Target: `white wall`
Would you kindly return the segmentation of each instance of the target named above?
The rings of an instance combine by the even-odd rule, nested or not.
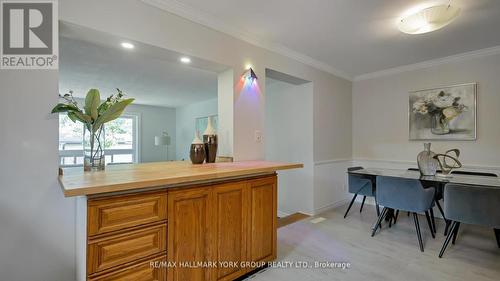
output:
[[[32,70],[28,71],[0,70],[1,93],[0,114],[1,147],[0,186],[2,193],[0,200],[0,272],[1,280],[73,280],[75,268],[74,240],[75,230],[75,199],[63,198],[57,179],[58,158],[57,143],[57,118],[48,114],[53,105],[57,103],[58,83],[58,71]],[[321,71],[289,58],[257,47],[224,34],[165,12],[135,0],[87,0],[59,0],[59,18],[68,22],[150,44],[226,65],[234,70],[233,81],[236,86],[246,63],[252,63],[259,77],[260,91],[235,88],[233,120],[234,136],[232,150],[236,159],[262,159],[264,155],[263,143],[255,143],[253,139],[255,130],[264,130],[265,68],[270,68],[314,82],[314,161],[351,156],[351,82]]]
[[[266,84],[266,98],[265,103],[266,107],[265,146],[265,159],[272,161],[293,162],[304,163],[304,169],[285,171],[281,172],[278,181],[278,211],[283,215],[299,212],[310,214],[314,212],[313,191],[314,193],[313,180],[313,89],[312,83],[295,85],[267,78]]]
[[[466,166],[478,166],[482,168],[500,168],[500,131],[498,123],[500,119],[500,111],[498,107],[500,103],[500,80],[498,76],[500,72],[500,54],[478,57],[417,70],[355,82],[353,88],[353,154],[355,159],[359,161],[363,160],[367,165],[383,165],[379,162],[387,162],[402,163],[407,166],[416,162],[416,155],[423,150],[423,141],[408,141],[408,91],[472,82],[478,82],[477,127],[477,141],[433,141],[432,150],[442,152],[450,148],[459,148],[462,153],[460,157],[462,163]]]
[[[176,160],[185,160],[189,161],[189,156],[190,146],[193,140],[195,132],[195,118],[204,117],[212,115],[217,115],[218,102],[217,98],[208,100],[176,108]],[[203,132],[199,132],[201,139]]]
[[[155,136],[161,136],[163,131],[167,132],[171,138],[171,144],[168,148],[168,160],[174,160],[176,152],[176,109],[172,108],[156,106],[133,104],[126,108],[126,113],[130,113],[139,115],[140,122],[139,131],[140,157],[140,162],[147,162],[166,161],[166,147],[162,146],[155,146],[154,141]]]
[[[73,198],[65,198],[57,181],[58,159],[58,117],[49,113],[58,100],[58,71],[20,70],[0,70],[1,99],[0,106],[0,191],[0,279],[12,281],[39,280],[67,281],[74,280],[75,268],[74,232],[75,226],[75,207]]]

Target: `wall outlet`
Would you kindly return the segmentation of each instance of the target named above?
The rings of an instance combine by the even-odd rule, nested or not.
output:
[[[255,133],[255,142],[257,143],[261,143],[262,141],[262,132],[260,130],[256,130]]]

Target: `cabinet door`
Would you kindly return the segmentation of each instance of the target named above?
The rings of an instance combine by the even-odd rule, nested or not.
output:
[[[264,178],[249,181],[250,191],[250,211],[249,248],[249,261],[262,262],[274,260],[276,258],[277,228],[277,187],[276,176],[272,176]]]
[[[222,262],[215,270],[216,280],[232,280],[239,276],[243,275],[246,271],[245,267],[240,268],[240,262],[246,261],[248,226],[248,205],[249,201],[248,186],[246,182],[236,182],[215,186],[213,190],[214,194],[215,224],[215,243],[216,257],[217,261]]]
[[[175,262],[177,266],[168,268],[167,273],[168,280],[175,281],[207,281],[212,280],[213,268],[198,263],[213,261],[213,217],[212,206],[213,202],[212,193],[210,188],[197,188],[195,189],[172,191],[168,193],[168,244],[167,257],[169,262]]]

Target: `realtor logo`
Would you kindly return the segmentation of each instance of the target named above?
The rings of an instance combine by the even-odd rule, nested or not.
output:
[[[0,62],[0,68],[5,69],[57,69],[58,65],[58,40],[57,2],[54,0],[50,1],[22,1],[0,0],[1,27]]]

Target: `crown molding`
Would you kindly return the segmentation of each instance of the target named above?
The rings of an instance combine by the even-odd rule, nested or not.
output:
[[[431,67],[470,59],[500,54],[500,46],[492,47],[450,56],[422,62],[408,65],[401,66],[375,72],[364,74],[354,77],[353,81],[359,81],[371,79],[415,70],[423,69]]]
[[[337,69],[323,62],[319,61],[299,52],[293,50],[280,44],[261,39],[240,27],[228,24],[206,13],[195,9],[176,0],[141,0],[142,2],[168,12],[187,19],[191,21],[208,27],[254,45],[282,55],[290,58],[315,68],[329,73],[347,80],[352,81],[353,77],[347,73]]]

